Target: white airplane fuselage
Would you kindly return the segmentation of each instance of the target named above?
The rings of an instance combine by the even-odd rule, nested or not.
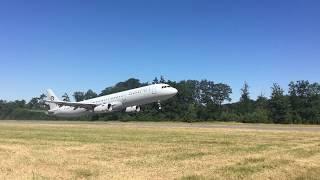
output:
[[[170,98],[177,94],[178,90],[166,84],[154,84],[147,86],[143,87],[129,90],[112,94],[99,97],[78,102],[79,103],[87,103],[96,104],[97,106],[92,110],[85,108],[81,107],[77,108],[70,106],[58,106],[55,108],[48,110],[48,114],[61,117],[75,117],[79,116],[92,114],[97,113],[108,113],[112,112],[125,110],[127,112],[136,112],[140,111],[140,105],[142,105],[155,102],[159,102]]]

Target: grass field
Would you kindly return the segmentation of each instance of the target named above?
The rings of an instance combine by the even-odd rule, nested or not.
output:
[[[194,124],[172,123],[81,123],[24,121],[26,122],[0,121],[0,179],[186,179],[316,179],[320,179],[320,126],[314,126],[254,125],[222,124]]]

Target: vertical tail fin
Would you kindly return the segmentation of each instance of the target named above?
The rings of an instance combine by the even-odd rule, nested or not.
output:
[[[47,89],[47,100],[50,101],[60,101],[59,99],[51,89]],[[59,106],[56,105],[58,104],[48,102],[45,104],[48,104],[50,108],[51,109],[49,110],[54,109]]]

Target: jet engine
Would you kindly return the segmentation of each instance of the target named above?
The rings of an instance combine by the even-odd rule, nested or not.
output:
[[[127,107],[125,110],[125,112],[140,112],[141,109],[140,106],[130,106],[132,107]]]
[[[94,108],[94,112],[101,113],[111,112],[114,111],[118,111],[122,109],[123,109],[122,104],[121,102],[114,102],[112,103],[106,104],[102,104]]]
[[[101,105],[100,105],[94,108],[94,112],[100,113],[111,112],[112,110],[112,105],[110,104],[103,104]]]

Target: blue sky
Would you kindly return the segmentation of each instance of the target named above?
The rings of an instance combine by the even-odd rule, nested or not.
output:
[[[147,0],[87,1],[83,0],[75,1],[28,1],[2,0],[0,6],[0,99],[12,100],[17,99],[28,99],[37,96],[48,88],[53,88],[60,96],[65,92],[71,93],[77,90],[85,91],[90,88],[98,92],[108,86],[131,77],[139,78],[143,81],[152,81],[154,77],[162,75],[168,79],[177,81],[187,79],[206,79],[229,84],[233,89],[232,100],[237,101],[240,95],[240,89],[245,81],[249,82],[251,94],[253,98],[262,93],[269,97],[271,84],[276,82],[285,88],[290,81],[303,79],[320,82],[320,1],[316,0],[228,0],[224,1],[212,0]]]

